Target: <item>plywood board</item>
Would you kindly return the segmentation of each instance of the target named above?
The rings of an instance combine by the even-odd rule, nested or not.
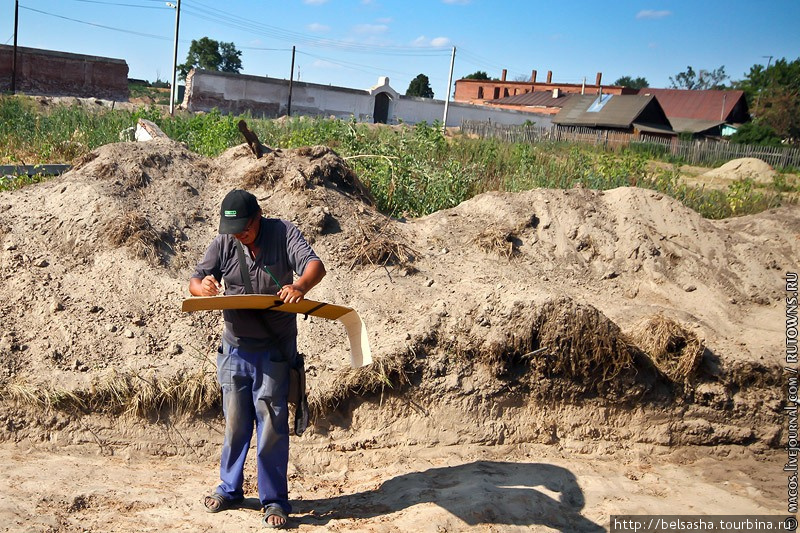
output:
[[[348,307],[305,299],[298,303],[285,303],[275,295],[247,294],[249,295],[238,295],[202,297],[194,297],[182,300],[182,311],[189,312],[204,310],[244,309],[262,309],[277,312],[287,312],[312,316],[339,321],[345,326],[351,348],[351,367],[356,368],[372,363],[371,351],[365,326],[356,311]]]

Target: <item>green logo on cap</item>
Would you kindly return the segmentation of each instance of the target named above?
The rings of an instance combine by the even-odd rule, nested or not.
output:
[[[237,215],[237,211],[235,210],[228,210],[224,211],[224,216],[229,217],[236,217]]]

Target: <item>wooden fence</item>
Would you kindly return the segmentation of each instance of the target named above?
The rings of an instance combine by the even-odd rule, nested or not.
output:
[[[776,168],[800,167],[800,148],[755,146],[731,143],[726,141],[698,140],[681,141],[676,137],[665,137],[643,134],[637,135],[629,133],[580,127],[565,127],[561,126],[539,127],[532,125],[506,125],[487,122],[463,120],[461,126],[462,133],[476,135],[482,138],[493,138],[509,142],[526,143],[549,142],[574,142],[602,146],[608,149],[615,150],[626,147],[648,153],[654,156],[673,156],[690,164],[702,164],[709,165],[745,157],[759,158]]]

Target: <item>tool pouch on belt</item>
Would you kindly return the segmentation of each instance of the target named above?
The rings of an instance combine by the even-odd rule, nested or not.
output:
[[[308,426],[309,418],[309,407],[307,398],[306,383],[304,360],[304,354],[298,353],[295,360],[295,364],[289,369],[289,389],[288,402],[293,405],[295,409],[294,426],[294,433],[298,436],[302,435]]]

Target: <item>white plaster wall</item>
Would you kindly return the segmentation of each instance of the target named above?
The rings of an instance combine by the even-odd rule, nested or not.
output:
[[[541,127],[549,127],[551,123],[551,116],[528,113],[502,109],[496,109],[483,106],[455,103],[451,102],[448,108],[447,127],[460,126],[462,119],[469,120],[491,121],[502,124],[520,124],[530,121]],[[445,101],[411,97],[401,97],[394,105],[394,118],[410,124],[424,121],[431,123],[437,120],[442,122]]]
[[[443,119],[445,101],[412,97],[393,97],[398,94],[388,86],[368,91],[300,82],[294,82],[292,94],[292,115],[333,116],[344,119],[353,117],[362,122],[373,122],[375,95],[382,91],[392,96],[389,107],[389,122],[413,124],[424,121],[430,124]],[[191,110],[209,111],[207,103],[204,108],[203,101],[237,101],[241,100],[278,105],[279,115],[286,114],[289,93],[288,80],[196,70],[192,75],[191,91],[187,91],[183,105]],[[550,127],[551,116],[451,102],[448,108],[447,126],[460,126],[462,119],[488,121],[503,124],[521,124],[529,120],[541,127]]]
[[[334,87],[316,86],[307,85],[302,87],[294,86],[292,97],[292,114],[319,115],[327,116],[333,115],[339,118],[349,118],[354,115],[360,121],[371,121],[374,105],[374,99],[365,91],[362,95],[355,92],[338,90]]]

